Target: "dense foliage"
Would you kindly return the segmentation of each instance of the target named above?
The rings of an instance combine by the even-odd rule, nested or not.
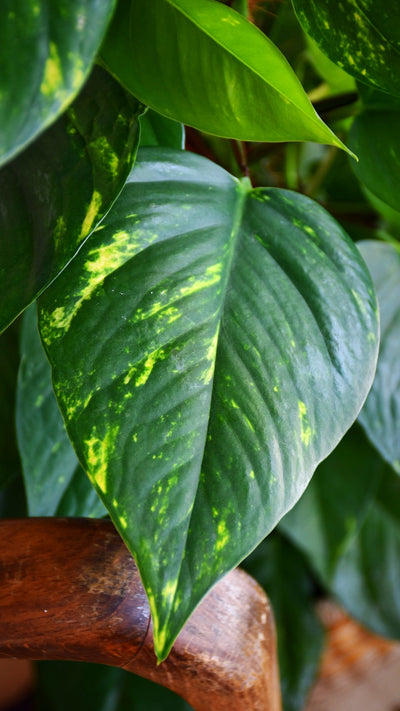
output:
[[[332,594],[356,617],[382,635],[400,637],[400,439],[400,372],[396,356],[400,337],[400,210],[397,198],[400,28],[394,0],[379,8],[368,0],[299,0],[222,3],[217,0],[35,0],[23,4],[7,0],[0,7],[0,322],[1,326],[0,417],[0,515],[110,516],[138,563],[152,611],[156,654],[162,661],[196,605],[219,578],[242,561],[267,590],[275,610],[285,711],[300,711],[317,669],[324,638],[313,604],[317,595]],[[79,665],[69,667],[66,693],[59,693],[66,676],[64,664],[40,666],[38,708],[60,711],[81,702],[100,710],[189,708],[183,701],[119,671]]]

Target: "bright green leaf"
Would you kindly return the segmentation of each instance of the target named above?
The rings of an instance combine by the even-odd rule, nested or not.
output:
[[[395,95],[400,96],[400,20],[398,0],[386,0],[385,4],[367,0],[292,0],[295,11],[304,30],[330,59],[360,81]]]
[[[108,210],[122,188],[133,161],[138,139],[138,119],[139,105],[103,69],[95,68],[84,90],[65,114],[24,152],[0,171],[0,332],[12,321],[58,273],[73,256],[80,245]]]
[[[370,110],[362,113],[354,121],[349,137],[350,145],[359,157],[359,163],[354,163],[353,167],[357,176],[370,192],[392,208],[398,211],[400,207],[399,198],[400,164],[400,139],[399,135],[400,111],[388,111]]]
[[[51,377],[51,368],[43,350],[37,327],[36,308],[32,305],[24,314],[21,336],[21,361],[19,373],[17,395],[17,427],[29,516],[44,516],[61,515],[100,516],[106,512],[79,464],[67,434],[53,391]]]
[[[295,74],[282,54],[264,34],[238,13],[214,0],[121,0],[102,49],[102,57],[112,73],[144,103],[164,115],[208,133],[237,139],[257,141],[315,141],[345,147],[318,117]]]
[[[303,711],[308,693],[316,677],[323,649],[325,634],[315,610],[315,583],[302,555],[278,533],[274,532],[262,543],[244,563],[245,568],[264,588],[272,604],[277,631],[279,670],[282,694],[283,707],[285,711]]]
[[[185,141],[185,132],[182,124],[168,119],[149,109],[140,118],[140,145],[145,146],[156,145],[178,149],[183,149]]]
[[[44,0],[29,2],[25,0],[2,0],[0,10],[0,164],[8,160],[54,121],[69,105],[80,90],[87,78],[115,6],[114,0]]]
[[[384,464],[369,444],[359,427],[354,426],[346,435],[329,457],[320,464],[304,494],[296,505],[280,522],[280,528],[307,556],[313,567],[323,581],[329,583],[339,559],[359,530],[363,522],[377,489]]]
[[[376,305],[370,278],[360,254],[337,223],[318,205],[302,195],[275,189],[251,189],[247,181],[240,182],[206,159],[181,151],[143,149],[139,162],[107,220],[41,298],[40,328],[53,368],[55,390],[77,453],[125,541],[135,554],[151,605],[157,654],[164,658],[184,622],[211,585],[244,558],[299,498],[319,461],[335,446],[359,412],[373,378],[378,344]]]
[[[400,252],[394,245],[370,240],[358,243],[361,253],[366,261],[373,279],[378,298],[381,318],[381,343],[376,374],[372,388],[360,415],[359,420],[371,441],[387,462],[400,474],[400,365],[398,356],[400,348]]]
[[[400,640],[400,600],[399,596],[400,580],[400,479],[388,468],[376,498],[360,531],[338,563],[330,588],[350,613],[363,624],[378,634]]]

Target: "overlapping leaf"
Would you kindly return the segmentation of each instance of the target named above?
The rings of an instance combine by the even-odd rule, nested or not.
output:
[[[371,193],[398,212],[400,208],[398,187],[400,179],[400,140],[399,136],[400,110],[387,111],[370,110],[362,113],[354,121],[349,138],[350,144],[359,157],[359,163],[353,165],[356,175]]]
[[[158,145],[178,149],[183,149],[185,140],[185,132],[182,124],[164,117],[149,108],[140,118],[140,146]]]
[[[123,0],[119,5],[102,49],[102,56],[110,71],[145,104],[166,116],[209,133],[238,139],[260,141],[316,141],[345,147],[318,117],[295,74],[284,57],[271,41],[252,24],[235,11],[213,0]]]
[[[308,693],[317,675],[325,637],[324,630],[315,610],[315,583],[303,555],[282,536],[276,531],[263,541],[244,563],[245,569],[254,576],[265,589],[272,604],[277,631],[279,670],[282,693],[283,708],[287,711],[303,711]]]
[[[400,19],[397,0],[387,0],[383,5],[369,0],[305,0],[292,0],[296,14],[305,31],[331,60],[362,82],[368,83],[389,93],[400,96]]]
[[[12,157],[59,116],[72,101],[85,82],[111,17],[116,0],[56,0],[40,0],[20,2],[13,0],[2,0],[0,10],[0,165]]]
[[[320,464],[303,496],[291,511],[282,519],[279,526],[292,541],[297,546],[306,554],[314,569],[325,583],[329,585],[335,572],[338,562],[356,535],[363,523],[377,490],[384,465],[379,456],[368,443],[361,429],[355,425],[346,435],[338,446],[326,460]]]
[[[377,496],[372,505],[358,536],[354,538],[344,555],[338,562],[330,587],[353,616],[378,634],[400,640],[400,603],[398,594],[400,583],[400,480],[388,466]]]
[[[387,462],[400,474],[400,366],[398,357],[400,346],[400,252],[394,245],[370,240],[358,243],[360,250],[369,267],[376,288],[381,314],[381,343],[376,375],[369,395],[359,417],[361,423],[371,441]]]
[[[323,209],[302,195],[271,189],[252,190],[203,158],[182,152],[147,148],[103,226],[91,236],[75,258],[41,298],[40,329],[52,365],[56,394],[78,455],[127,544],[135,554],[150,601],[158,656],[164,657],[189,614],[212,584],[247,555],[301,495],[318,463],[335,446],[358,413],[372,381],[377,351],[377,322],[375,298],[368,272],[353,244]]]
[[[54,515],[75,516],[101,516],[106,513],[97,495],[80,466],[68,437],[53,391],[51,379],[51,368],[43,350],[37,328],[36,308],[33,304],[24,314],[21,338],[21,361],[19,373],[17,395],[17,427],[19,447],[22,461],[28,512],[31,516],[50,516]]]
[[[4,329],[35,297],[40,291],[65,265],[73,256],[80,245],[104,215],[120,192],[133,161],[138,139],[138,103],[128,94],[103,69],[95,68],[84,90],[65,114],[24,152],[0,171],[0,330]]]
[[[15,393],[18,369],[18,328],[16,324],[0,337],[0,490],[19,473],[21,469],[15,431],[14,414]]]

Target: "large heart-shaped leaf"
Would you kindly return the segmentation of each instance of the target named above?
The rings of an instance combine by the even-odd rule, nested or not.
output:
[[[292,0],[296,14],[305,31],[331,60],[362,82],[370,84],[391,94],[400,96],[400,17],[398,9],[398,0],[386,0],[385,5],[367,0],[303,0]]]
[[[355,425],[346,435],[329,457],[319,466],[301,499],[279,524],[280,529],[306,554],[314,569],[325,583],[330,584],[339,560],[361,527],[376,493],[384,465],[380,457],[368,442],[360,427]]]
[[[53,392],[50,366],[43,349],[37,327],[36,307],[33,305],[25,311],[21,334],[21,360],[18,379],[16,420],[18,440],[23,470],[28,511],[30,516],[50,516],[55,515],[74,516],[103,516],[106,512],[96,493],[91,486],[78,461],[69,439]]]
[[[76,450],[125,541],[136,556],[152,609],[157,654],[163,658],[192,610],[212,584],[251,551],[301,495],[319,461],[329,453],[357,415],[371,384],[375,366],[378,339],[375,297],[368,272],[358,252],[337,223],[318,205],[298,194],[274,189],[251,189],[248,181],[240,182],[204,158],[180,151],[144,149],[139,162],[103,227],[95,233],[41,299],[40,329],[53,369],[54,388]]]
[[[325,635],[323,627],[318,618],[315,607],[316,586],[311,573],[302,554],[278,532],[274,532],[262,543],[244,563],[244,567],[264,587],[272,604],[277,631],[278,655],[283,707],[287,711],[303,711],[310,688],[316,677],[323,649]]]
[[[359,416],[359,420],[371,441],[387,462],[400,474],[400,366],[398,357],[400,346],[400,250],[393,245],[370,240],[358,243],[361,252],[369,267],[373,279],[379,302],[381,318],[381,343],[376,375],[368,398]]]
[[[56,0],[37,0],[17,3],[13,0],[2,0],[0,10],[0,165],[12,157],[59,116],[77,95],[88,75],[112,14],[116,0]]]
[[[350,145],[359,157],[359,162],[353,166],[357,176],[372,194],[398,212],[400,207],[399,200],[400,162],[400,140],[399,135],[400,111],[396,110],[389,111],[369,110],[356,117],[349,136]]]
[[[74,255],[79,246],[108,210],[120,191],[132,165],[138,141],[138,103],[128,94],[102,69],[96,68],[84,90],[65,114],[24,152],[0,171],[0,330],[5,328],[57,274]]]
[[[166,116],[209,133],[238,139],[258,141],[316,141],[344,147],[342,143],[318,117],[294,72],[282,54],[266,36],[237,12],[213,0],[123,0],[119,4],[102,49],[102,56],[110,71],[145,104]]]

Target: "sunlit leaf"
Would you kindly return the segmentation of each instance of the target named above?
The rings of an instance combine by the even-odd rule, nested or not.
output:
[[[96,68],[80,96],[63,116],[24,152],[0,171],[0,330],[4,329],[58,273],[73,256],[80,245],[108,210],[120,191],[133,162],[138,139],[138,103],[129,95],[102,69]]]
[[[301,495],[318,463],[333,449],[357,415],[372,382],[378,346],[376,306],[371,280],[357,249],[334,220],[320,206],[300,194],[273,189],[252,189],[247,181],[240,182],[206,159],[183,152],[145,148],[117,203],[105,221],[41,298],[40,329],[52,365],[56,394],[76,451],[124,539],[135,554],[151,605],[157,654],[164,658],[185,621],[211,585],[248,554]]]
[[[345,147],[317,115],[290,65],[272,42],[250,22],[232,9],[212,0],[123,0],[119,4],[102,49],[102,57],[110,71],[144,103],[163,115],[211,134],[244,140],[263,141],[316,141]]]
[[[69,105],[82,87],[89,73],[116,3],[112,0],[42,0],[29,1],[1,0],[0,10],[0,164],[9,159],[54,121]]]

